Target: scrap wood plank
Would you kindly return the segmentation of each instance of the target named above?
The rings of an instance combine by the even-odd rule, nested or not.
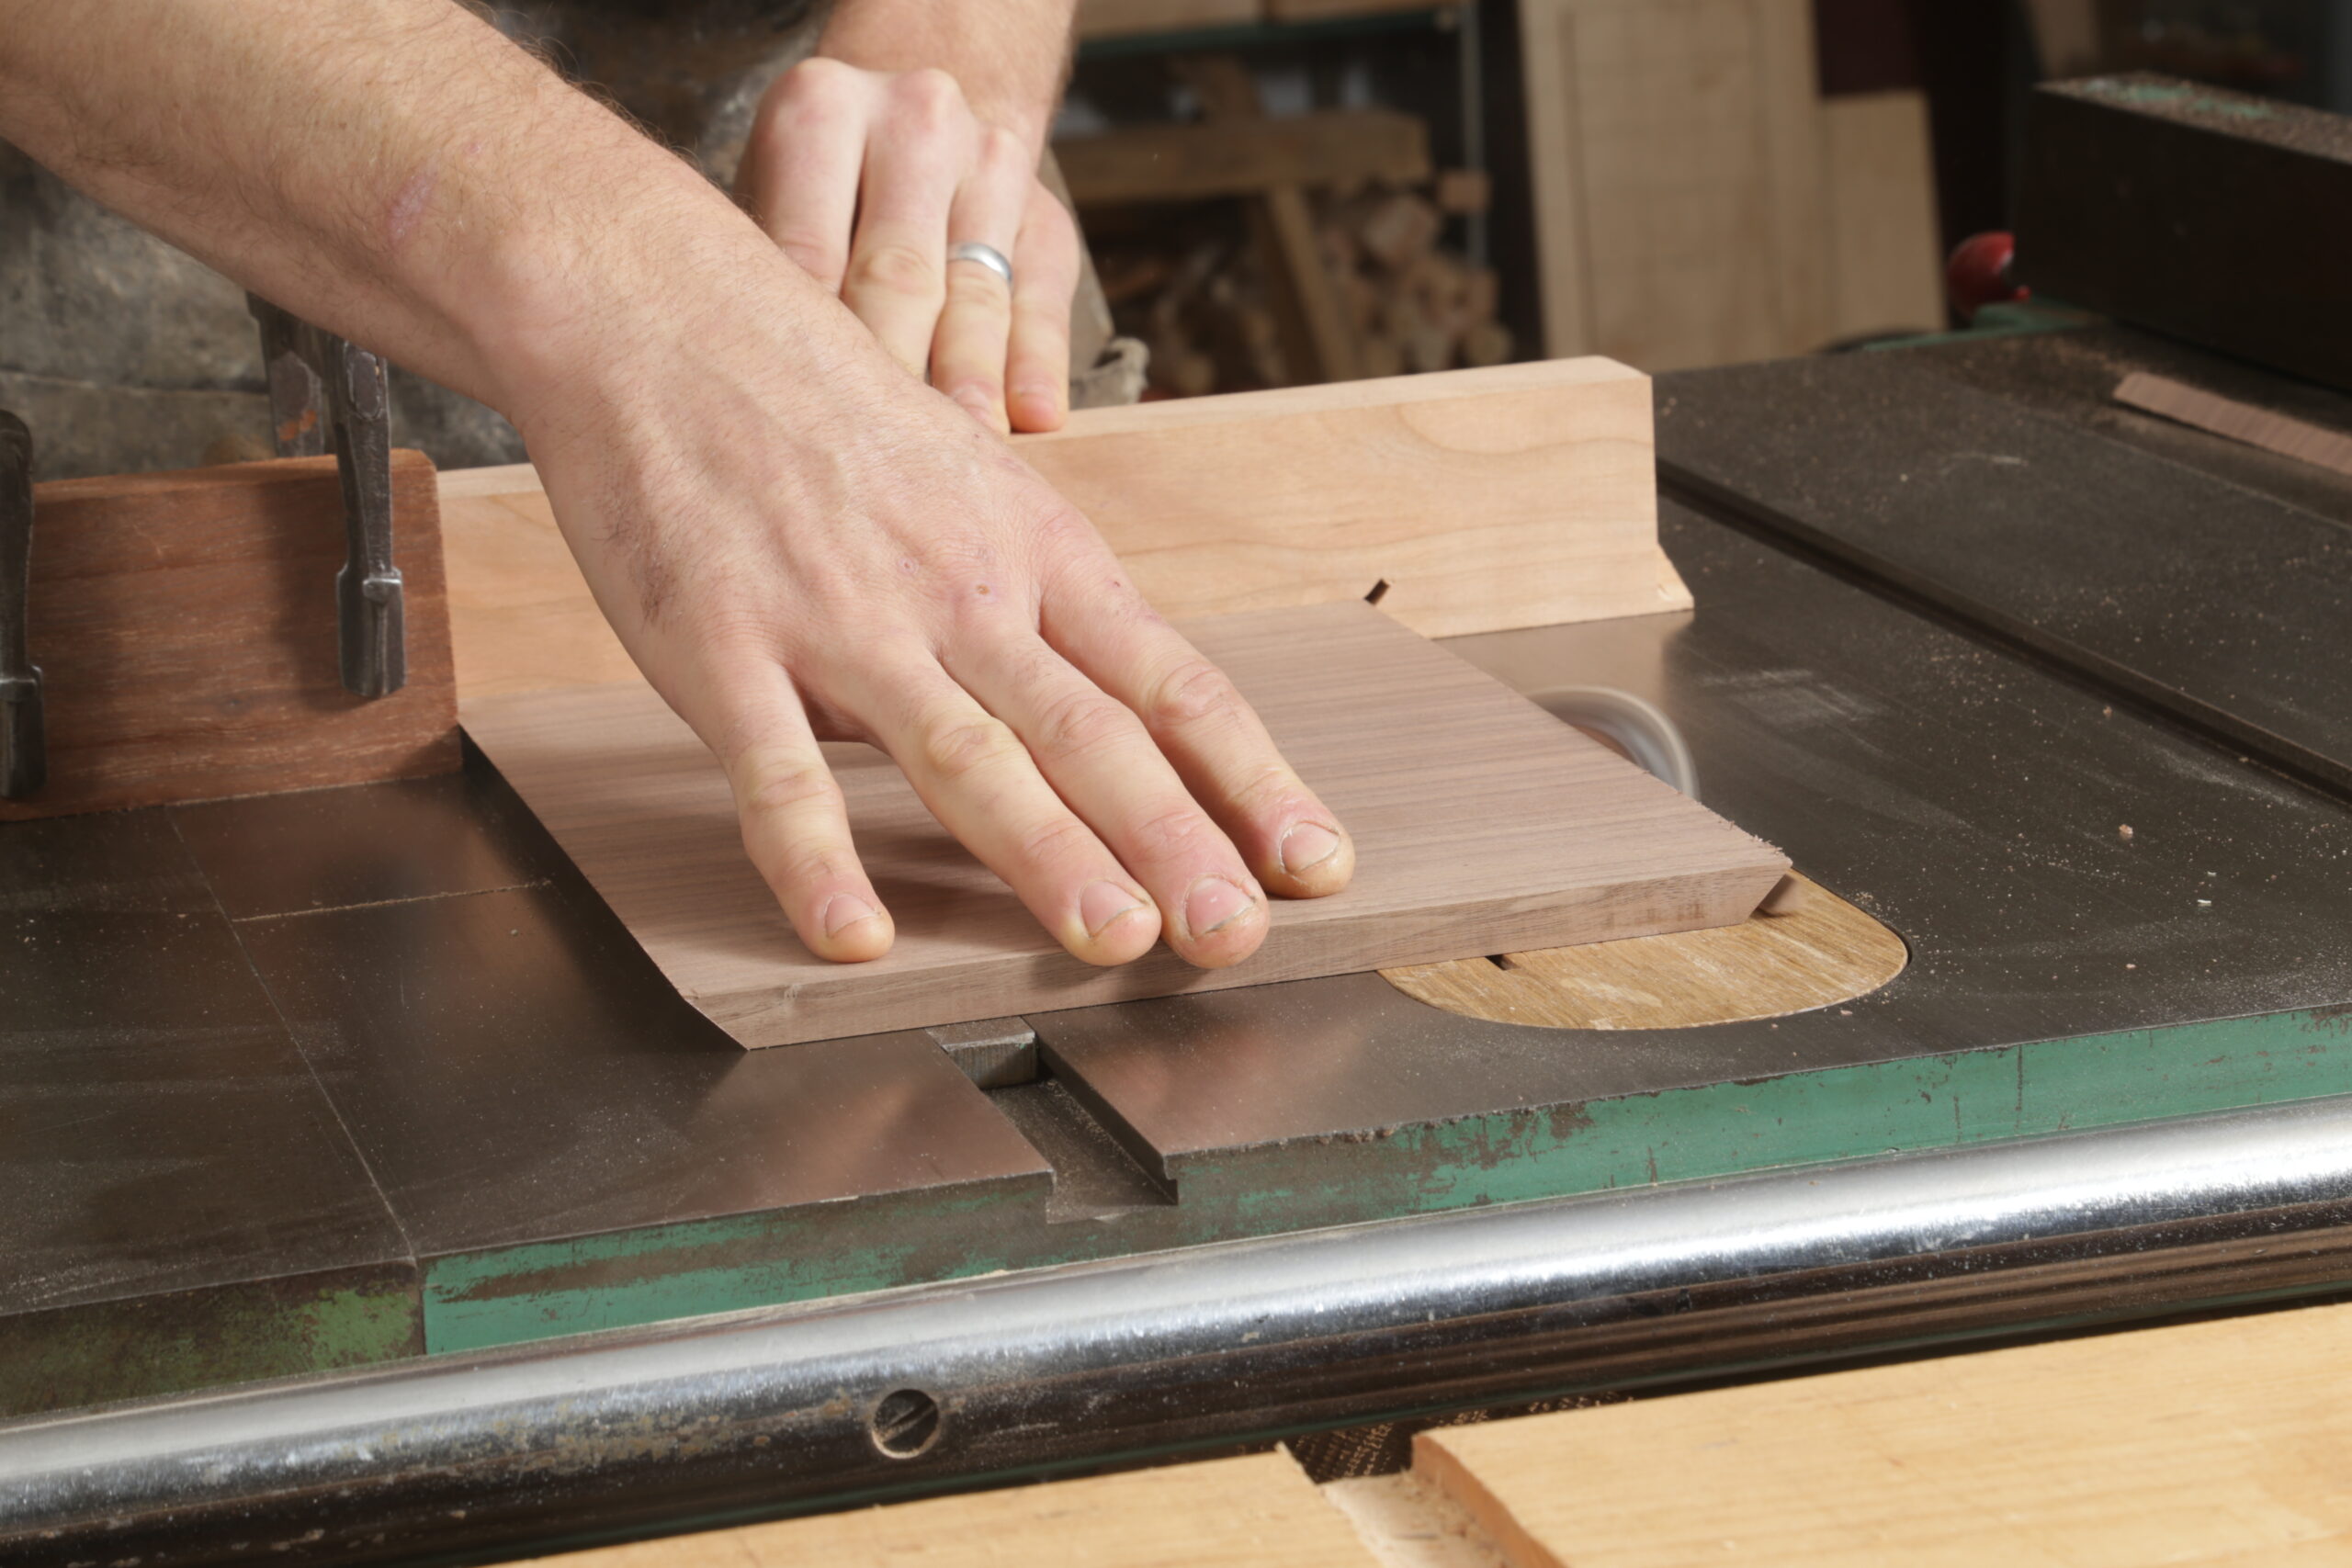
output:
[[[1936,332],[1945,323],[1945,308],[1928,107],[1924,94],[1912,90],[1838,96],[1822,103],[1824,194],[1826,220],[1830,337],[1840,339],[1891,331]]]
[[[863,746],[828,747],[868,870],[898,922],[897,948],[872,964],[837,965],[809,956],[741,849],[728,784],[707,748],[641,683],[473,699],[465,725],[682,994],[746,1046],[775,1044],[1734,923],[1744,919],[1786,871],[1786,859],[1468,665],[1359,603],[1191,622],[1186,629],[1253,702],[1288,757],[1355,836],[1360,869],[1351,888],[1328,899],[1275,903],[1271,934],[1251,960],[1225,971],[1192,970],[1163,948],[1119,968],[1093,968],[1062,953],[1006,887],[941,830],[888,757]]]
[[[1602,358],[1586,358],[1079,411],[1060,433],[1014,438],[1015,449],[1095,523],[1152,604],[1178,619],[1359,598],[1383,581],[1382,609],[1431,637],[1690,609],[1691,597],[1657,546],[1649,378]],[[563,544],[535,471],[526,465],[445,474],[441,491],[460,694],[468,696],[627,678],[631,669]]]
[[[559,1568],[799,1568],[803,1564],[837,1564],[851,1568],[919,1562],[945,1568],[1194,1568],[1221,1564],[1281,1564],[1284,1568],[1374,1568],[1378,1562],[1340,1512],[1328,1504],[1296,1464],[1283,1454],[1269,1453],[888,1506],[537,1560]]]
[[[401,691],[369,701],[341,688],[335,579],[346,554],[341,491],[334,458],[283,459],[182,471],[57,480],[35,486],[28,634],[32,661],[43,671],[49,782],[31,797],[0,801],[0,821],[451,772],[460,764],[435,470],[421,452],[392,454],[395,562],[402,574],[408,680]]]
[[[1355,336],[1315,226],[1303,179],[1274,181],[1246,198],[1250,225],[1262,260],[1291,384],[1341,382],[1357,378],[1359,355]],[[1207,128],[1249,125],[1262,142],[1272,127],[1264,115],[1255,76],[1236,54],[1219,53],[1182,58],[1171,62],[1175,74],[1197,96]]]
[[[1804,0],[1518,0],[1546,344],[1555,356],[1600,352],[1651,371],[1811,352],[1827,334],[1819,114],[1810,6]]]
[[[1375,180],[1396,185],[1416,184],[1432,177],[1426,123],[1417,116],[1384,109],[1335,109],[1274,118],[1138,127],[1058,141],[1053,146],[1073,199],[1080,206],[1202,199],[1258,194],[1283,186],[1317,186]]]
[[[2124,378],[2112,394],[2118,402],[2212,434],[2352,477],[2352,435],[2220,395],[2158,375],[2136,370]]]
[[[1702,1392],[1418,1435],[1414,1471],[1461,1502],[1503,1546],[1513,1568],[1655,1568],[1699,1562],[1834,1568],[1887,1563],[2073,1568],[2085,1564],[2344,1562],[2352,1544],[2352,1306],[2326,1305],[2099,1336]]]

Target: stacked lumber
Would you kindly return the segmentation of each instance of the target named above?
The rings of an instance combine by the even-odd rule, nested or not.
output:
[[[1102,274],[1119,327],[1151,347],[1150,385],[1162,395],[1185,396],[1498,365],[1512,358],[1513,338],[1498,319],[1498,278],[1439,243],[1449,215],[1485,198],[1485,182],[1453,172],[1410,187],[1372,181],[1328,189],[1311,199],[1314,244],[1310,259],[1348,343],[1345,377],[1300,360],[1282,329],[1274,258],[1233,213],[1213,213],[1102,245]]]
[[[1475,267],[1437,245],[1445,218],[1433,200],[1413,192],[1371,192],[1334,202],[1318,231],[1327,261],[1340,283],[1343,304],[1359,341],[1359,373],[1368,377],[1490,366],[1509,359],[1513,345],[1510,333],[1498,320],[1498,284],[1492,268]],[[1483,184],[1470,186],[1483,198]]]

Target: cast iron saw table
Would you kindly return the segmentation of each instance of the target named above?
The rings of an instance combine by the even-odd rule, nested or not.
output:
[[[2352,400],[2107,325],[1669,376],[1658,384],[1665,545],[1697,596],[1696,613],[1462,638],[1457,649],[1526,691],[1611,684],[1651,699],[1683,728],[1709,802],[1902,934],[1913,956],[1895,982],[1849,1005],[1756,1023],[1601,1034],[1476,1022],[1430,1009],[1368,975],[1031,1017],[1037,1047],[974,1081],[923,1032],[744,1053],[680,1003],[479,756],[453,778],[0,827],[0,1554],[9,1561],[483,1558],[1442,1409],[2339,1288],[2352,1266],[2352,480],[2112,408],[2106,394],[2128,368],[2155,369],[2352,426]]]

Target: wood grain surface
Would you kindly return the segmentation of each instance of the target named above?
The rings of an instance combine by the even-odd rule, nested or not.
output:
[[[808,955],[740,849],[728,786],[715,761],[648,687],[637,683],[469,699],[465,724],[682,993],[745,1045],[773,1044],[1732,923],[1743,919],[1786,869],[1785,859],[1442,649],[1359,602],[1219,618],[1185,628],[1256,705],[1288,757],[1355,835],[1360,861],[1354,886],[1330,899],[1276,903],[1269,939],[1253,959],[1226,971],[1194,971],[1162,949],[1120,968],[1095,969],[1062,953],[1001,883],[939,830],[888,759],[864,746],[828,747],[869,871],[898,921],[897,948],[876,964],[836,966]]]
[[[1939,332],[1947,319],[1928,105],[1923,92],[1905,90],[1845,96],[1824,100],[1821,107],[1828,300],[1827,336],[1838,339],[1894,331]]]
[[[1153,604],[1175,618],[1362,598],[1385,581],[1380,607],[1411,628],[1432,637],[1690,609],[1691,597],[1657,546],[1649,380],[1608,360],[1584,359],[1078,411],[1063,433],[1015,438],[1015,449],[1092,519]],[[617,680],[631,669],[568,554],[535,472],[526,465],[442,476],[459,690],[466,696]]]
[[[2134,371],[2123,378],[2113,394],[2117,401],[2228,439],[2234,440],[2352,477],[2352,435],[2147,372]]]
[[[1292,1460],[1278,1452],[895,1505],[537,1560],[569,1568],[888,1568],[916,1563],[936,1568],[1201,1568],[1227,1564],[1270,1568],[1374,1568],[1380,1562]]]
[[[2095,1565],[2339,1563],[2352,1559],[2352,1307],[2332,1304],[1960,1355],[1422,1433],[1415,1438],[1415,1471],[1460,1500],[1500,1544],[1512,1568],[1667,1568],[1732,1562],[1758,1568],[2091,1568]]]
[[[1849,1001],[1888,984],[1907,964],[1908,950],[1902,939],[1871,916],[1802,876],[1792,875],[1804,896],[1779,912],[1759,909],[1736,925],[1384,970],[1384,977],[1406,994],[1455,1014],[1503,1022],[1594,1030],[1677,1028],[1780,1016]]]
[[[1822,156],[1811,6],[1803,0],[1519,0],[1521,46],[1547,351],[1555,355],[1602,353],[1650,371],[1778,356],[1814,350],[1827,334]]]
[[[50,778],[39,795],[0,803],[0,820],[356,783],[455,770],[460,758],[434,468],[422,453],[395,451],[392,465],[396,562],[403,576],[408,681],[403,690],[372,702],[350,695],[340,685],[335,577],[346,555],[340,488],[333,458],[276,460],[176,472],[60,480],[36,486],[29,626],[30,653],[43,673]]]
[[[1432,172],[1426,120],[1392,109],[1327,109],[1263,122],[1200,122],[1148,124],[1057,141],[1056,152],[1074,200],[1081,205],[1190,200],[1250,195],[1285,185],[1379,182],[1404,186],[1428,181]]]

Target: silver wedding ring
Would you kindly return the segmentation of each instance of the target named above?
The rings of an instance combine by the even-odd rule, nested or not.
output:
[[[976,242],[963,242],[951,246],[948,262],[967,261],[975,263],[996,274],[1010,290],[1012,284],[1012,270],[1009,259],[1001,252],[987,244]]]

